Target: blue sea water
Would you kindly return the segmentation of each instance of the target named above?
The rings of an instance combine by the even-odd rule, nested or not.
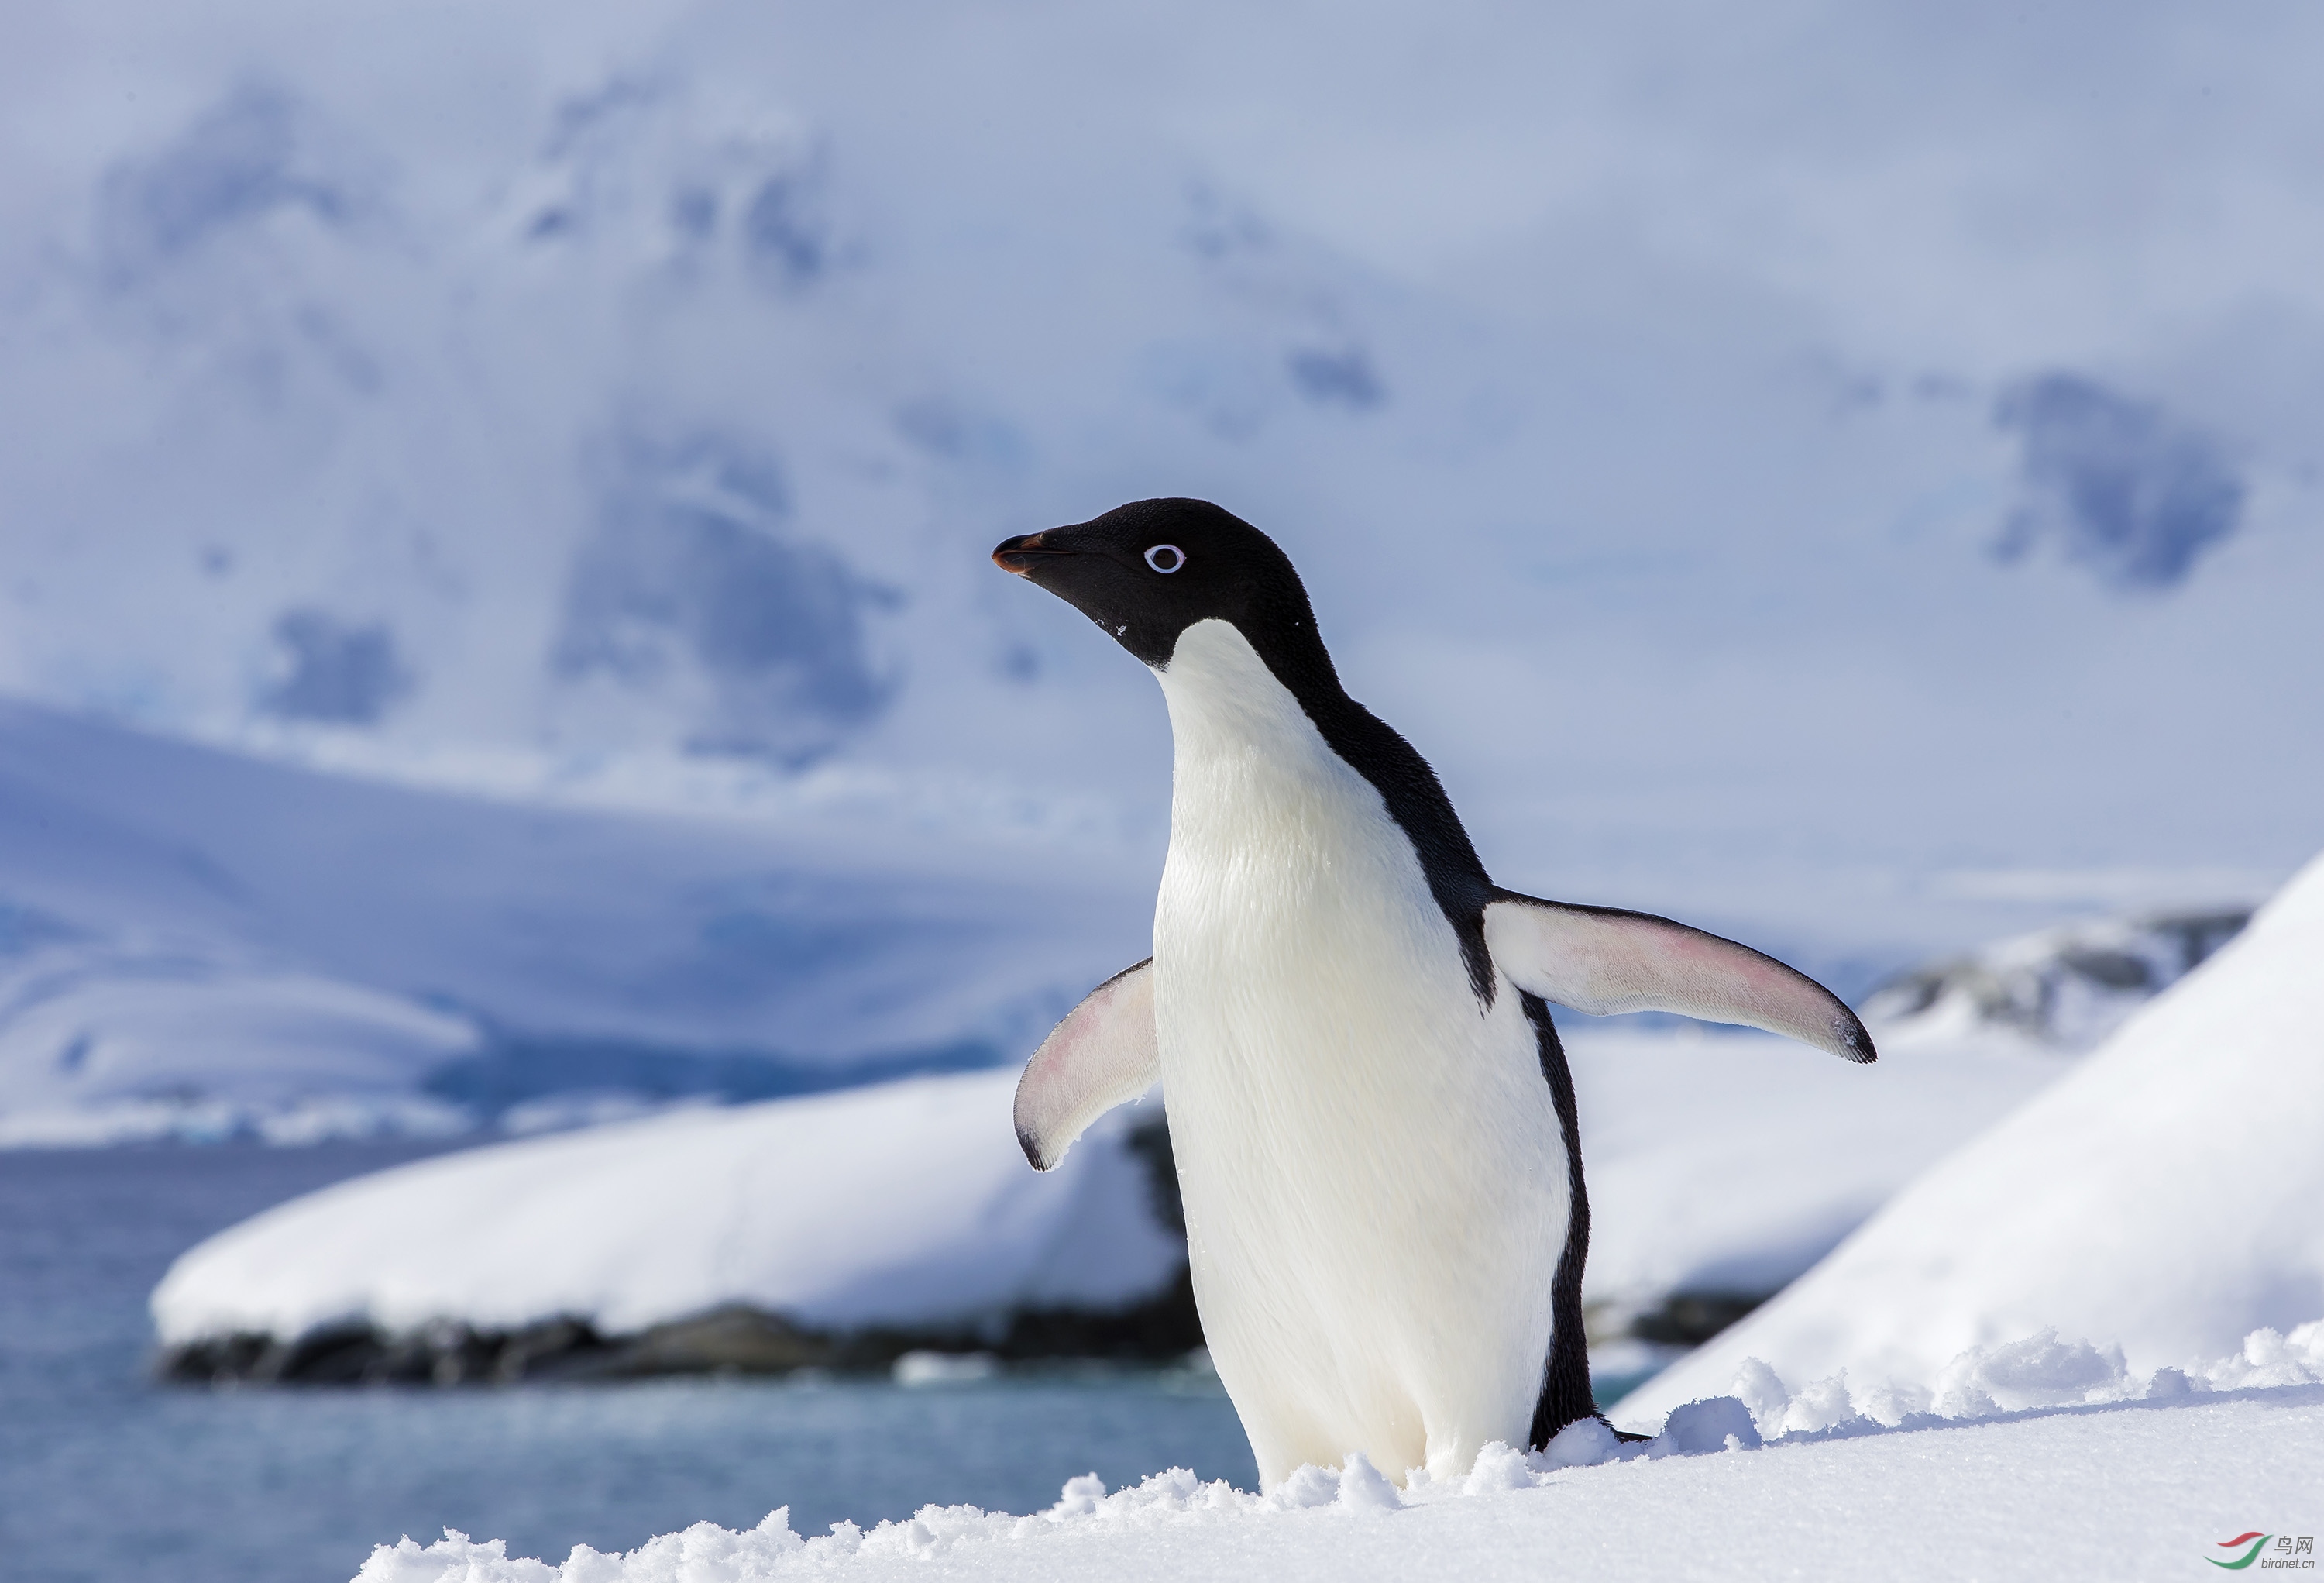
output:
[[[16,1583],[169,1578],[173,1583],[322,1583],[352,1576],[374,1543],[453,1528],[558,1561],[578,1541],[613,1551],[702,1520],[747,1527],[785,1503],[803,1534],[845,1518],[866,1525],[936,1501],[1022,1512],[1047,1506],[1067,1477],[1093,1470],[1115,1486],[1176,1464],[1253,1488],[1256,1468],[1225,1396],[1150,1374],[1040,1378],[908,1389],[882,1382],[697,1380],[462,1389],[194,1389],[152,1384],[146,1296],[174,1256],[210,1233],[294,1194],[429,1152],[410,1144],[367,1143],[281,1151],[249,1145],[0,1153],[0,1576]]]

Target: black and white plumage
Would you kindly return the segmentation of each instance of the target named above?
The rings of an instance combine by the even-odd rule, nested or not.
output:
[[[1211,1355],[1249,1432],[1264,1485],[1360,1450],[1380,1468],[1457,1476],[1489,1441],[1536,1445],[1592,1410],[1579,1302],[1589,1224],[1571,1076],[1545,1002],[1594,1014],[1657,1009],[1775,1031],[1858,1062],[1874,1059],[1872,1043],[1849,1008],[1812,981],[1751,949],[1650,915],[1540,901],[1494,885],[1426,761],[1342,689],[1296,570],[1269,538],[1214,505],[1169,499],[1135,503],[1084,523],[1005,541],[992,559],[1074,605],[1154,671],[1164,688],[1175,743],[1171,837],[1154,919],[1154,956],[1094,989],[1036,1051],[1017,1092],[1017,1130],[1032,1164],[1047,1170],[1095,1116],[1162,1082],[1184,1202],[1194,1291]]]

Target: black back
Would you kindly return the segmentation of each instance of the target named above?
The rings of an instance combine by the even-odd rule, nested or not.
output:
[[[1565,1425],[1597,1413],[1589,1370],[1582,1299],[1582,1284],[1589,1242],[1591,1221],[1579,1137],[1578,1111],[1571,1070],[1545,1000],[1525,993],[1520,1003],[1536,1030],[1542,1071],[1549,1086],[1568,1158],[1571,1204],[1567,1238],[1552,1279],[1553,1336],[1543,1384],[1532,1420],[1528,1440],[1535,1449],[1544,1448]]]
[[[1400,735],[1345,693],[1319,634],[1307,595],[1287,556],[1267,535],[1212,503],[1166,497],[1133,503],[1084,523],[1003,541],[991,559],[1071,603],[1147,665],[1167,671],[1181,633],[1201,620],[1222,619],[1233,623],[1278,681],[1294,695],[1333,751],[1378,789],[1389,815],[1411,839],[1431,893],[1456,935],[1475,995],[1488,1009],[1496,997],[1496,976],[1483,937],[1483,909],[1499,895],[1431,765]],[[1553,1340],[1529,1437],[1537,1448],[1574,1420],[1593,1414],[1580,1303],[1590,1219],[1582,1167],[1575,1098],[1569,1068],[1545,1002],[1524,995],[1567,1153],[1572,1202],[1567,1236],[1553,1280]]]

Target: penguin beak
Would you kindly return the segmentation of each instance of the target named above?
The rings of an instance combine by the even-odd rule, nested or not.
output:
[[[1073,551],[1045,542],[1045,534],[1037,532],[1004,540],[991,553],[991,559],[996,565],[1013,575],[1025,576],[1044,560],[1073,554]]]

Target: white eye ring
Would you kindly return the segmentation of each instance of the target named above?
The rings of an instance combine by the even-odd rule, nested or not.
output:
[[[1182,569],[1186,560],[1185,553],[1176,546],[1169,544],[1157,544],[1145,551],[1144,560],[1157,573],[1169,574]],[[1167,564],[1160,558],[1168,557]]]

